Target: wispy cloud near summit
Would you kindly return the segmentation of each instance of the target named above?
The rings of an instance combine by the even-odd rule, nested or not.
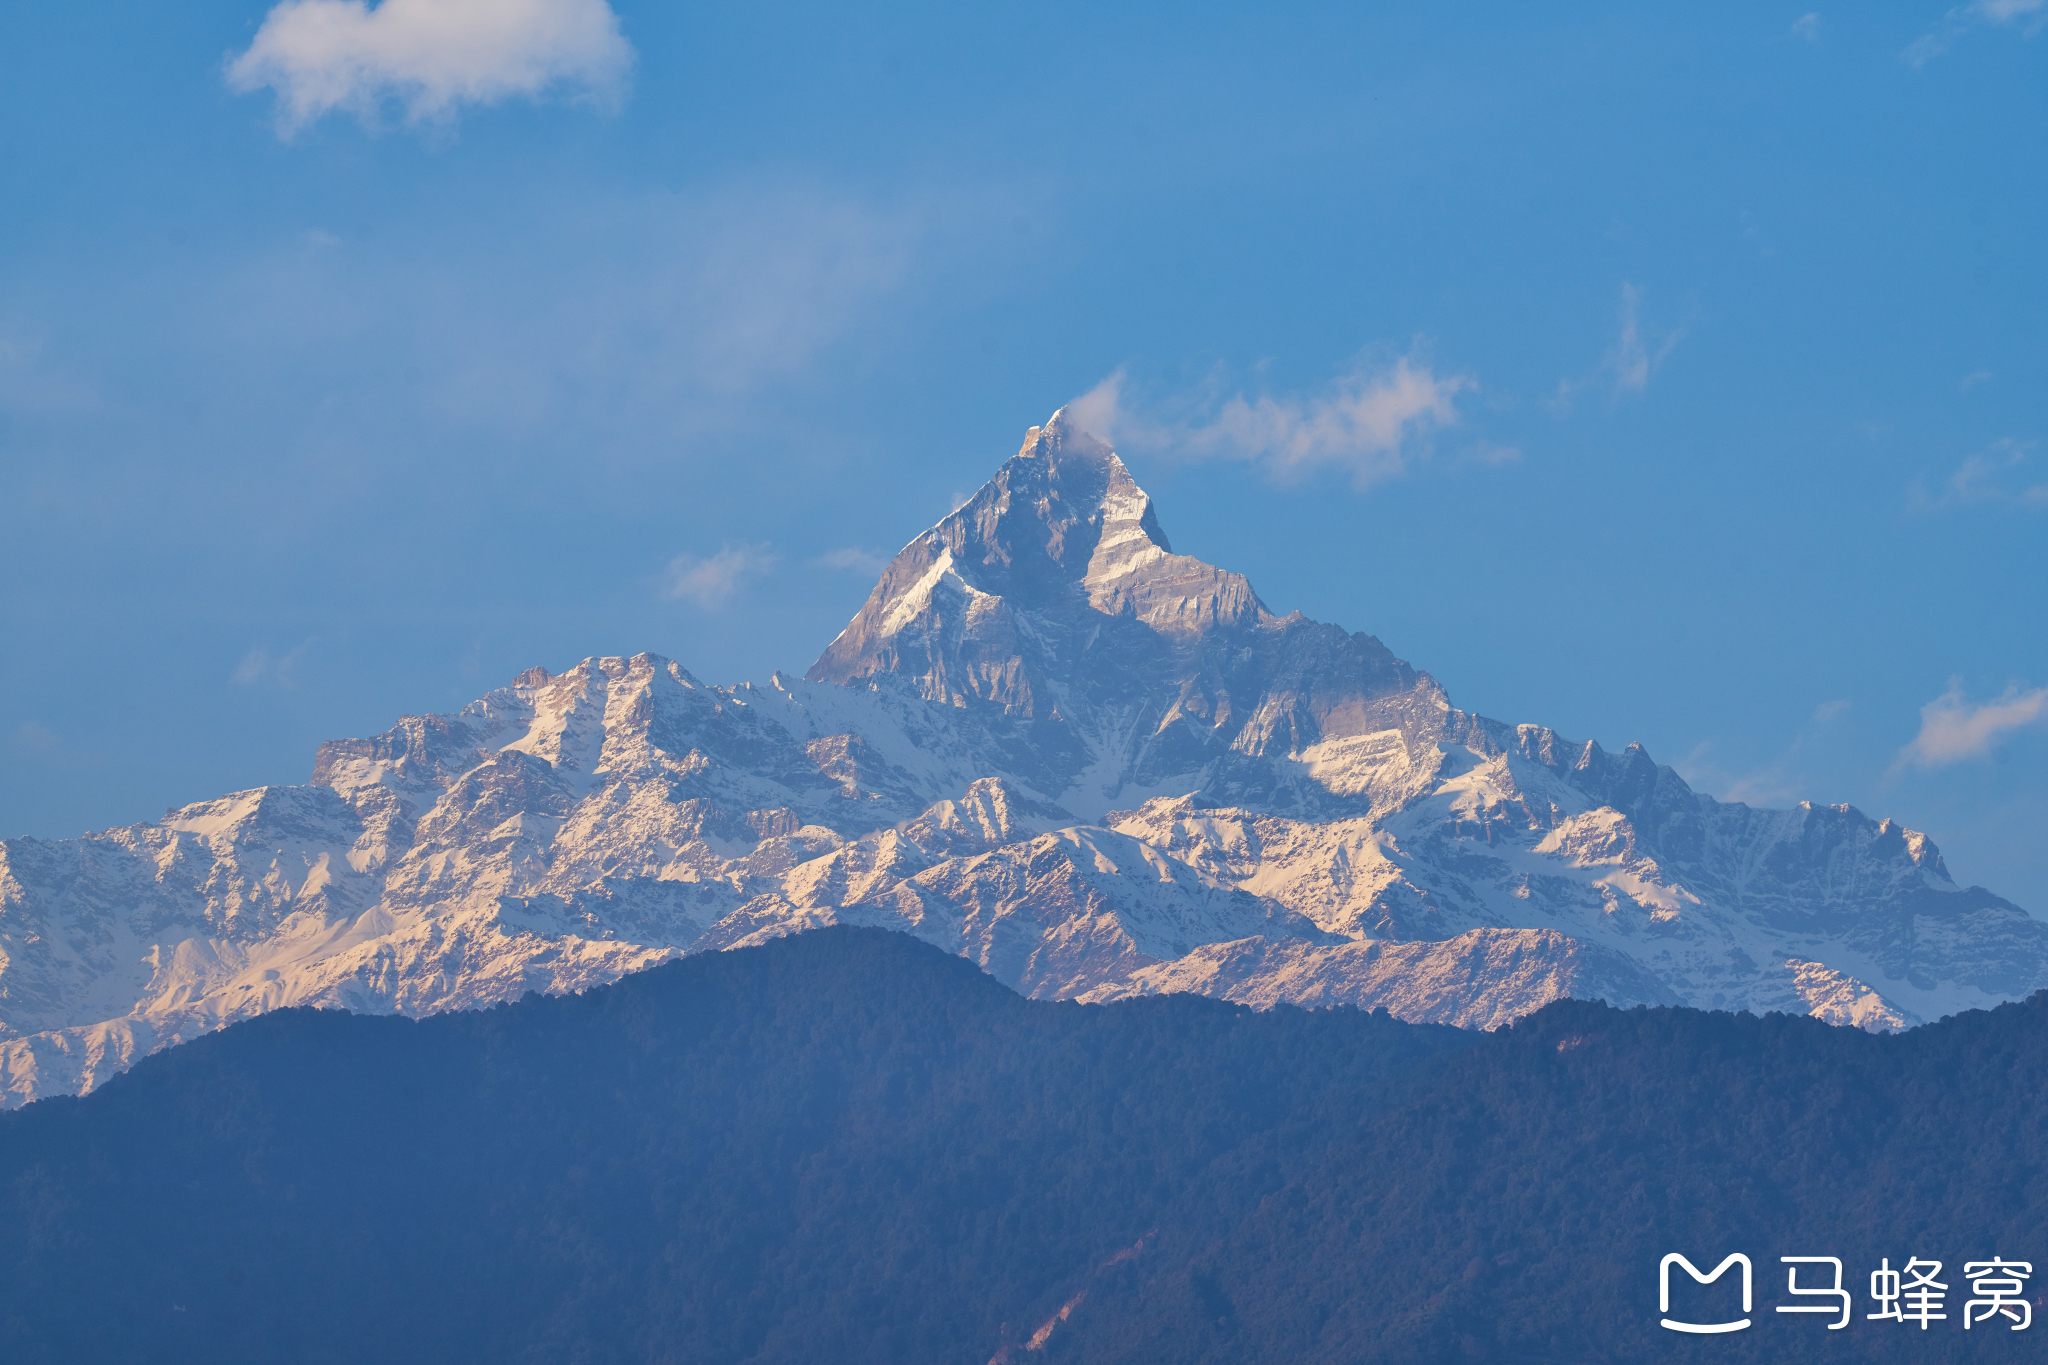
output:
[[[1213,386],[1200,395],[1160,408],[1135,402],[1126,394],[1126,374],[1119,370],[1069,406],[1076,424],[1128,449],[1153,451],[1190,458],[1232,458],[1256,462],[1278,481],[1293,483],[1325,469],[1345,473],[1359,491],[1400,475],[1428,454],[1434,433],[1460,424],[1457,396],[1477,386],[1469,375],[1439,373],[1413,350],[1388,365],[1357,364],[1316,394],[1233,393],[1223,399]],[[1513,452],[1500,450],[1488,459],[1513,458]]]
[[[2009,686],[2000,697],[1983,703],[1971,703],[1964,694],[1961,679],[1954,679],[1942,695],[1921,708],[1922,725],[1918,736],[1900,752],[1894,766],[1938,767],[1987,754],[2012,734],[2048,718],[2048,686],[2022,692],[2017,685]]]
[[[726,545],[708,558],[684,553],[672,560],[665,576],[663,595],[672,600],[688,600],[705,609],[716,609],[723,606],[746,580],[757,577],[774,567],[779,559],[770,544]]]
[[[1577,394],[1605,383],[1611,386],[1611,395],[1617,400],[1625,394],[1641,394],[1648,389],[1650,380],[1684,336],[1684,327],[1673,328],[1658,335],[1653,346],[1641,323],[1641,293],[1633,283],[1622,284],[1618,333],[1613,347],[1593,372],[1577,379],[1562,379],[1549,404],[1556,413],[1568,412]]]
[[[1971,0],[1973,2],[1948,11],[1940,27],[1916,40],[1901,53],[1901,60],[1917,69],[1945,53],[1968,30],[1981,25],[2017,28],[2024,37],[2032,38],[2048,21],[2048,0]]]
[[[1916,510],[1929,511],[1938,509],[1987,504],[2004,504],[2032,510],[2048,510],[2048,480],[2040,479],[2040,471],[2027,468],[2036,442],[2023,442],[2007,438],[1968,458],[1946,479],[1938,493],[1931,494],[1919,483],[1909,488],[1909,502]]]
[[[410,122],[445,120],[462,104],[489,104],[513,97],[534,98],[553,88],[571,89],[604,105],[617,102],[634,58],[607,0],[385,0],[373,9],[360,0],[287,0],[270,10],[249,49],[230,60],[227,83],[239,92],[270,88],[277,92],[279,130],[287,136],[339,108],[372,122],[387,99],[403,103]]]

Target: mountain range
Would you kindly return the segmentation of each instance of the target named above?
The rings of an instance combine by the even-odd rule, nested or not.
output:
[[[239,792],[75,840],[0,840],[0,1091],[8,1104],[89,1090],[145,1054],[263,1012],[295,1004],[414,1016],[590,987],[688,953],[744,946],[833,923],[898,928],[965,958],[1027,997],[1097,1001],[1191,991],[1245,1004],[1361,1005],[1410,1021],[1494,1028],[1563,997],[1807,1015],[1880,1032],[2022,997],[2048,984],[2048,925],[1981,887],[1958,887],[1927,837],[1843,805],[1765,811],[1704,796],[1633,744],[1621,752],[1457,710],[1440,684],[1370,636],[1269,609],[1245,578],[1173,551],[1152,503],[1111,448],[1058,413],[965,504],[896,554],[856,616],[803,677],[719,687],[654,654],[587,659],[558,675],[536,667],[454,714],[408,716],[382,735],[321,744],[309,783]]]

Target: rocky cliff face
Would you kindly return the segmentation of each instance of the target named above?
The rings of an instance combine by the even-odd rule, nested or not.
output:
[[[285,1004],[420,1013],[581,988],[686,952],[727,948],[838,921],[902,928],[963,955],[1026,994],[1089,1000],[1188,989],[1249,1003],[1358,1004],[1414,1019],[1492,1027],[1562,996],[1813,1013],[1838,1023],[1893,1028],[2048,986],[2048,926],[1981,888],[1957,888],[1926,838],[1843,806],[1765,812],[1704,798],[1633,745],[1622,754],[1454,710],[1440,685],[1367,636],[1268,609],[1244,578],[1172,551],[1149,499],[1108,447],[1055,416],[970,502],[899,552],[854,620],[802,679],[719,688],[654,655],[587,660],[557,677],[536,668],[455,715],[406,717],[383,735],[322,745],[310,785],[245,791],[81,840],[0,842],[0,1082],[9,1103],[88,1088],[153,1049]]]

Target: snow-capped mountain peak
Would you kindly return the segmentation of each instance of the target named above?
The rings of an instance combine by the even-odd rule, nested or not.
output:
[[[810,669],[809,679],[843,684],[884,674],[907,678],[929,699],[950,703],[987,700],[1018,716],[1047,715],[1057,706],[1080,636],[1093,637],[1119,622],[1139,623],[1156,633],[1174,634],[1270,621],[1270,614],[1244,578],[1173,552],[1151,501],[1110,446],[1074,425],[1064,410],[1029,432],[1021,449],[971,499],[897,554],[856,617]]]
[[[1058,412],[970,500],[896,555],[855,618],[803,678],[715,687],[655,654],[587,659],[558,674],[536,667],[452,715],[406,716],[384,734],[321,745],[310,785],[240,792],[76,841],[0,840],[0,1091],[12,1102],[92,1085],[150,1050],[268,1009],[297,1004],[422,1013],[590,985],[684,952],[729,948],[835,921],[885,925],[946,945],[1026,993],[1097,1000],[1186,988],[1246,1002],[1382,1005],[1405,1017],[1491,1027],[1568,993],[1639,1003],[1796,1010],[1867,1028],[1896,1027],[2048,986],[2048,926],[1982,888],[1957,888],[1930,840],[1844,806],[1762,811],[1703,797],[1634,744],[1619,752],[1458,711],[1441,686],[1369,636],[1267,609],[1243,577],[1172,550],[1152,502],[1114,452]]]

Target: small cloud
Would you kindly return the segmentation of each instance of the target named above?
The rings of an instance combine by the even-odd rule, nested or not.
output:
[[[1403,474],[1429,455],[1433,434],[1460,423],[1457,396],[1478,386],[1469,375],[1439,373],[1413,349],[1389,365],[1357,364],[1318,393],[1308,395],[1234,394],[1218,403],[1213,391],[1178,405],[1196,409],[1194,416],[1170,419],[1139,410],[1125,395],[1126,376],[1120,369],[1067,407],[1077,426],[1113,442],[1187,458],[1233,458],[1257,463],[1279,482],[1294,483],[1324,469],[1345,473],[1358,491]]]
[[[663,595],[672,600],[689,600],[706,609],[720,608],[746,579],[758,576],[774,566],[779,557],[766,542],[758,545],[729,545],[707,558],[688,554],[677,556],[667,567]]]
[[[307,229],[301,236],[302,243],[310,250],[326,250],[339,246],[343,240],[337,235],[323,229]]]
[[[822,567],[843,571],[855,572],[870,576],[879,574],[889,561],[889,556],[860,547],[846,547],[830,551],[818,557],[813,562]]]
[[[1789,31],[1792,36],[1810,43],[1816,43],[1820,40],[1822,23],[1820,15],[1816,12],[1808,12],[1794,22]]]
[[[1900,59],[1912,68],[1919,69],[1948,49],[1953,35],[1946,33],[1930,33],[1917,39],[1900,53]]]
[[[1912,742],[1901,750],[1893,767],[1937,767],[1988,754],[2013,733],[2040,722],[2048,713],[2048,686],[2022,692],[2015,683],[1998,698],[1982,703],[1970,703],[1963,693],[1961,678],[1956,678],[1942,695],[1921,708],[1921,730]]]
[[[235,91],[275,90],[280,135],[289,136],[337,108],[372,124],[387,99],[402,103],[409,123],[448,119],[461,104],[490,104],[514,97],[536,98],[553,88],[577,89],[601,104],[616,104],[634,58],[607,0],[384,0],[373,9],[361,0],[286,0],[269,11],[248,50],[228,62],[226,81]]]
[[[1716,762],[1714,741],[1703,741],[1675,763],[1674,768],[1687,783],[1697,791],[1713,793],[1722,802],[1752,804],[1767,808],[1792,805],[1803,795],[1792,761],[1801,746],[1801,739],[1796,739],[1786,752],[1765,767],[1742,773],[1731,772]]]
[[[1624,284],[1620,335],[1608,361],[1617,391],[1641,392],[1646,389],[1653,372],[1659,367],[1683,335],[1682,329],[1672,331],[1664,336],[1653,351],[1644,339],[1639,324],[1640,293],[1632,284]]]
[[[1125,399],[1123,394],[1128,381],[1127,370],[1120,367],[1102,380],[1091,390],[1063,406],[1062,413],[1078,428],[1114,445],[1119,439],[1129,440],[1142,423]],[[955,509],[961,504],[956,500]]]
[[[1767,809],[1790,806],[1802,799],[1802,790],[1796,779],[1779,766],[1775,765],[1727,780],[1717,799],[1725,803],[1739,803]]]
[[[1995,376],[1993,372],[1986,370],[1979,370],[1964,376],[1959,382],[1959,387],[1962,391],[1967,392],[1984,383],[1990,382]]]
[[[310,637],[288,653],[274,656],[266,647],[258,646],[248,650],[230,676],[234,684],[245,687],[265,684],[285,690],[294,690],[297,685],[296,669],[303,655],[313,641]]]
[[[259,646],[248,651],[238,664],[232,675],[232,681],[239,686],[252,686],[271,674],[273,662],[268,650]]]
[[[2032,510],[2048,509],[2048,481],[2029,481],[2031,472],[2025,471],[2037,442],[2020,442],[2009,438],[2000,440],[1980,454],[1970,456],[1945,480],[1939,493],[1932,496],[1918,483],[1909,490],[1909,504],[1917,510],[1928,511],[1952,507],[2000,503]]]
[[[1488,467],[1498,467],[1518,462],[1522,459],[1522,451],[1517,447],[1493,443],[1481,440],[1466,448],[1459,458],[1465,462]]]
[[[1949,10],[1938,28],[1920,37],[1901,52],[1900,59],[1916,70],[1943,54],[1968,31],[1979,26],[2008,27],[2017,29],[2025,39],[2033,37],[2048,20],[2048,0],[1974,0],[1969,4]]]
[[[1611,396],[1617,399],[1624,395],[1645,392],[1652,377],[1683,337],[1684,328],[1675,328],[1650,341],[1641,323],[1641,293],[1633,284],[1623,283],[1618,336],[1613,347],[1595,370],[1580,379],[1562,379],[1548,405],[1560,414],[1569,410],[1576,394],[1604,383],[1611,385]]]
[[[1826,729],[1851,709],[1850,700],[1838,699],[1821,702],[1784,748],[1766,763],[1745,771],[1733,771],[1714,761],[1712,741],[1700,743],[1674,767],[1694,789],[1717,793],[1721,801],[1746,803],[1768,808],[1786,806],[1812,794],[1808,771],[1810,750],[1826,742]]]

